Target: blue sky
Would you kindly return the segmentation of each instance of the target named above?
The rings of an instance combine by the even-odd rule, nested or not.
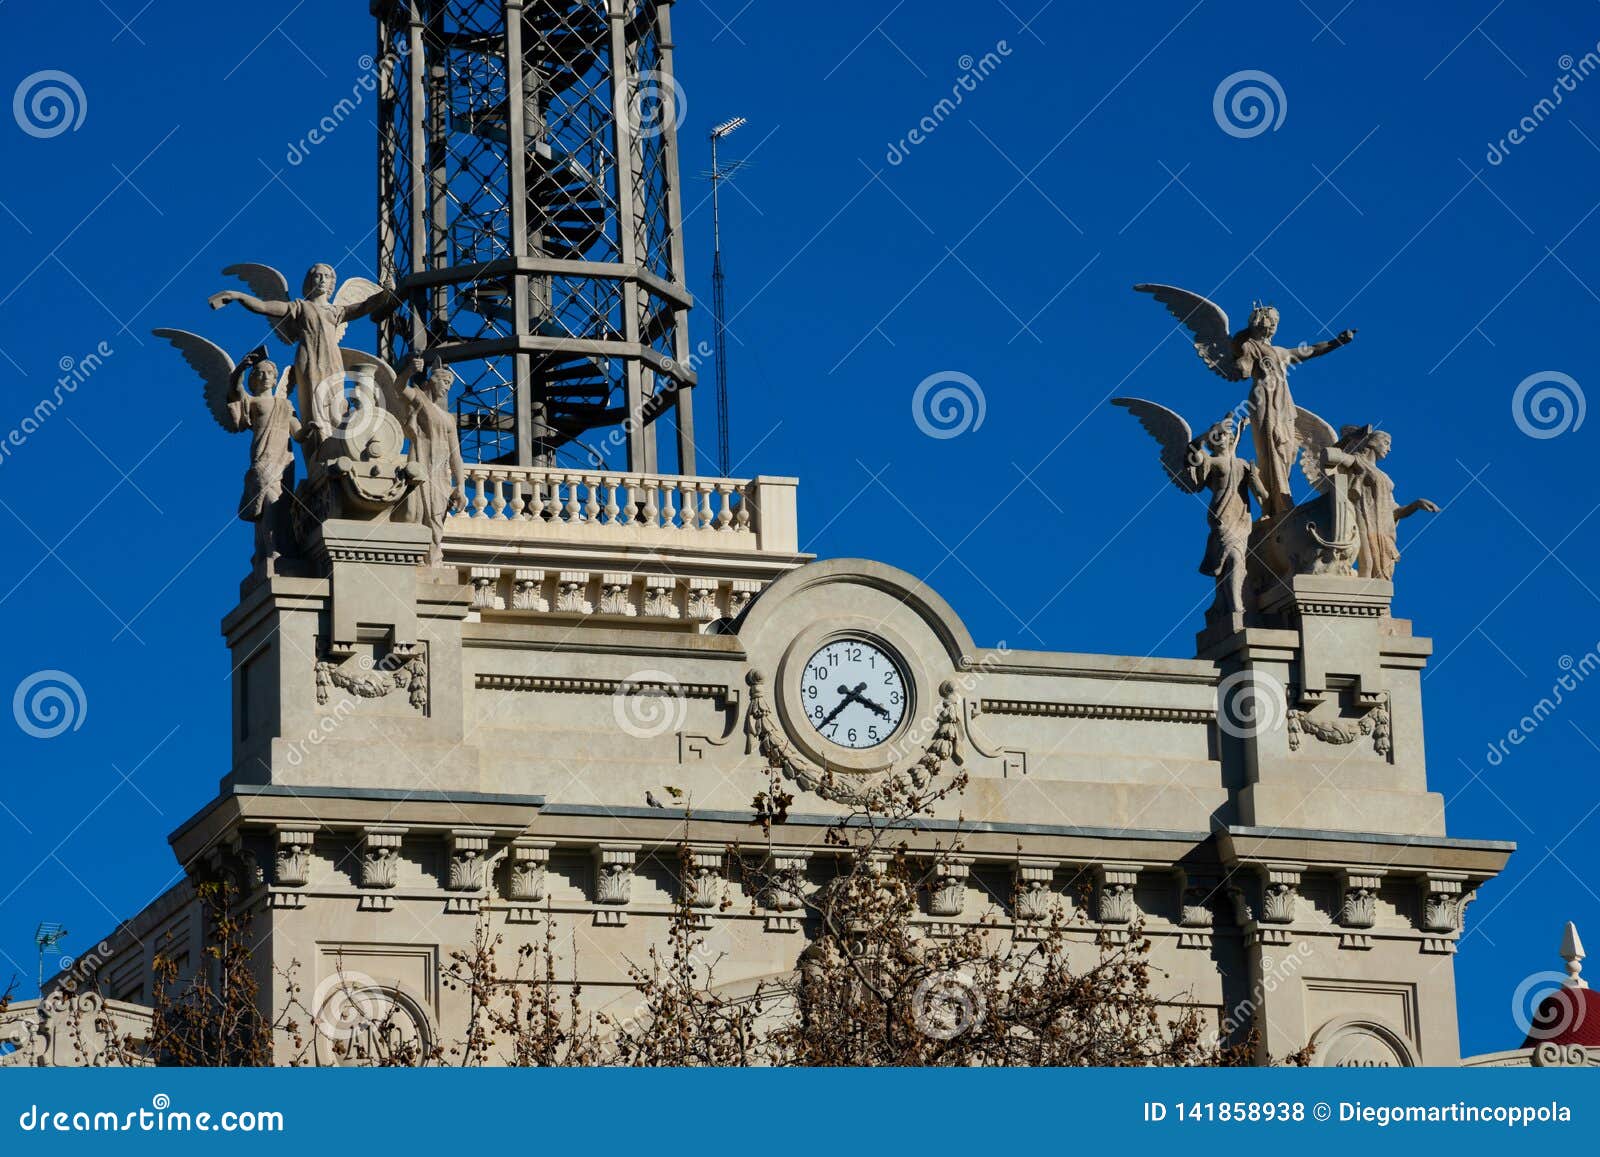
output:
[[[1590,3],[1406,5],[1320,0],[1273,6],[1183,2],[1104,5],[977,0],[814,6],[680,0],[675,9],[686,175],[704,169],[708,127],[736,113],[751,120],[727,149],[753,161],[723,202],[732,302],[733,438],[739,473],[799,474],[805,546],[823,556],[872,555],[928,579],[986,644],[1137,654],[1188,655],[1209,590],[1193,569],[1204,539],[1201,512],[1163,484],[1143,434],[1103,400],[1124,392],[1158,398],[1200,424],[1239,400],[1203,368],[1134,281],[1166,281],[1209,292],[1240,322],[1256,297],[1278,303],[1289,342],[1360,328],[1356,345],[1299,373],[1296,397],[1334,422],[1373,421],[1393,432],[1401,498],[1432,497],[1445,513],[1405,524],[1396,610],[1438,645],[1425,685],[1432,787],[1446,794],[1452,834],[1517,840],[1512,866],[1471,908],[1457,971],[1466,1051],[1518,1045],[1508,1003],[1522,977],[1553,966],[1563,920],[1600,932],[1593,849],[1600,827],[1600,685],[1584,688],[1497,767],[1485,753],[1600,637],[1595,459],[1600,418],[1542,439],[1524,433],[1511,408],[1519,382],[1549,372],[1600,389],[1591,336],[1600,324],[1600,75],[1576,82],[1522,140],[1487,156],[1600,38],[1600,10]],[[372,272],[375,183],[370,108],[290,165],[292,147],[356,84],[375,39],[364,1],[222,6],[180,0],[26,3],[0,6],[0,96],[43,69],[68,73],[83,90],[82,124],[47,137],[0,116],[9,179],[0,187],[0,429],[14,430],[64,374],[103,344],[103,364],[0,462],[2,690],[50,668],[78,678],[89,706],[79,728],[49,741],[0,727],[0,970],[33,973],[33,926],[62,920],[80,949],[173,880],[165,835],[210,797],[227,764],[228,662],[217,628],[247,568],[250,531],[231,517],[245,449],[215,429],[187,372],[148,329],[190,326],[236,344],[254,336],[246,319],[204,310],[230,261]],[[917,385],[940,372],[970,375],[984,397],[983,424],[946,440],[924,436],[911,413]],[[1268,72],[1283,92],[1281,124],[1252,136],[1224,132],[1212,99],[1226,76]],[[1001,61],[921,143],[889,154],[987,52]],[[690,286],[709,302],[709,208],[691,183]],[[710,338],[709,310],[696,311],[691,333]]]

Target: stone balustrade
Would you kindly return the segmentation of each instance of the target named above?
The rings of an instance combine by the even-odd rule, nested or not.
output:
[[[796,479],[767,477],[739,479],[537,468],[476,464],[466,466],[466,508],[447,519],[446,535],[492,538],[689,547],[697,550],[797,552],[798,548],[795,503]]]

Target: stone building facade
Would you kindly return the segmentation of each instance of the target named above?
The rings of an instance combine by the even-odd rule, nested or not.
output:
[[[635,995],[626,966],[664,938],[678,889],[692,890],[723,983],[735,989],[792,972],[809,933],[803,908],[780,896],[744,895],[728,857],[748,857],[815,887],[831,868],[823,831],[876,776],[923,758],[939,725],[953,725],[970,788],[910,836],[913,853],[934,860],[960,842],[922,899],[929,927],[993,914],[1021,932],[1049,900],[1067,904],[1082,921],[1074,936],[1141,923],[1169,999],[1198,1005],[1218,1026],[1259,1025],[1263,1058],[1316,1044],[1316,1064],[1453,1065],[1459,1062],[1453,959],[1468,904],[1505,864],[1512,845],[1448,836],[1442,798],[1428,788],[1420,679],[1432,646],[1390,612],[1390,583],[1338,575],[1292,579],[1254,626],[1208,631],[1189,660],[1017,650],[979,645],[940,595],[915,577],[873,560],[813,559],[799,551],[795,479],[735,480],[468,466],[468,506],[446,522],[444,566],[428,567],[426,529],[380,521],[323,523],[312,567],[251,578],[222,625],[233,673],[232,755],[217,796],[170,837],[181,863],[227,869],[256,911],[257,956],[274,1005],[289,999],[281,975],[296,964],[303,999],[326,999],[347,975],[383,994],[418,1038],[439,1042],[460,1030],[464,996],[440,983],[441,969],[485,921],[514,947],[556,924],[591,1007],[625,1011]],[[109,937],[90,986],[133,1021],[151,1000],[150,956],[160,945],[199,937],[194,902],[181,886]],[[897,710],[878,734],[842,735],[814,726],[818,656],[841,648],[870,655]],[[750,809],[776,763],[795,799],[789,819],[764,836]]]

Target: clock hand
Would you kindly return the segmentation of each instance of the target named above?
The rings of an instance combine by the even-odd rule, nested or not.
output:
[[[879,704],[861,694],[857,693],[853,697],[864,706],[882,718],[887,719],[891,717],[890,712],[885,708]]]
[[[838,705],[823,719],[816,725],[820,728],[832,722],[854,699],[859,699],[859,693],[867,685],[863,682],[853,689],[841,685],[837,688],[843,697]]]

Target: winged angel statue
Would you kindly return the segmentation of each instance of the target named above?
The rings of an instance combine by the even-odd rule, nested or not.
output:
[[[1262,500],[1266,496],[1253,465],[1237,456],[1236,449],[1243,431],[1230,414],[1197,438],[1180,415],[1154,402],[1135,398],[1114,398],[1111,403],[1128,410],[1159,443],[1161,463],[1172,482],[1187,494],[1210,490],[1208,513],[1210,536],[1199,570],[1217,580],[1217,598],[1207,619],[1226,618],[1234,631],[1244,626],[1247,561],[1252,525],[1251,494]]]
[[[204,403],[217,422],[229,433],[252,432],[250,463],[246,470],[238,517],[255,525],[255,566],[280,557],[286,549],[289,524],[286,507],[294,488],[294,457],[291,443],[301,437],[301,426],[290,397],[295,385],[287,369],[281,376],[263,346],[252,351],[236,366],[227,353],[204,337],[176,329],[155,329],[153,334],[170,342],[202,379]]]
[[[291,298],[285,276],[264,264],[236,264],[222,271],[245,282],[253,292],[223,291],[208,299],[213,310],[235,302],[271,321],[275,337],[295,347],[294,364],[280,377],[261,347],[236,366],[223,350],[199,335],[171,329],[154,331],[177,348],[203,380],[207,406],[226,430],[254,432],[240,515],[257,525],[256,567],[294,551],[293,523],[332,517],[369,517],[392,509],[394,519],[427,525],[432,533],[431,562],[441,564],[444,517],[465,505],[465,475],[456,424],[447,402],[453,375],[448,366],[414,358],[400,372],[373,355],[339,348],[351,320],[385,314],[400,303],[393,291],[361,277],[338,282],[332,266],[316,264],[306,274],[302,298]],[[304,444],[308,477],[296,496],[292,442]],[[247,395],[239,384],[246,372],[251,385]]]
[[[1357,565],[1363,577],[1392,581],[1400,554],[1397,544],[1397,523],[1419,512],[1437,513],[1441,507],[1428,499],[1419,499],[1403,506],[1396,503],[1394,482],[1378,463],[1392,451],[1391,435],[1370,425],[1346,425],[1337,434],[1331,425],[1305,408],[1296,408],[1296,438],[1301,451],[1300,467],[1310,484],[1325,495],[1341,486],[1353,515]],[[1345,537],[1340,528],[1335,528],[1335,538]]]
[[[259,264],[242,263],[229,266],[222,273],[242,280],[254,293],[226,290],[213,295],[208,302],[214,310],[235,302],[271,321],[276,337],[297,349],[291,373],[304,406],[310,406],[310,423],[318,439],[329,438],[345,419],[344,367],[339,347],[350,321],[364,316],[381,316],[400,304],[394,292],[367,279],[352,277],[338,285],[334,267],[321,263],[312,266],[304,278],[301,299],[291,299],[287,278],[274,268]]]
[[[1272,344],[1279,325],[1279,313],[1275,307],[1256,304],[1244,329],[1233,334],[1225,311],[1205,297],[1173,286],[1147,283],[1135,285],[1134,289],[1151,295],[1193,334],[1195,350],[1209,369],[1232,383],[1250,380],[1249,413],[1254,432],[1256,466],[1264,492],[1263,510],[1272,517],[1292,510],[1291,472],[1299,445],[1295,424],[1295,406],[1288,384],[1288,370],[1297,364],[1326,354],[1353,341],[1356,331],[1350,328],[1328,341],[1289,348]]]

